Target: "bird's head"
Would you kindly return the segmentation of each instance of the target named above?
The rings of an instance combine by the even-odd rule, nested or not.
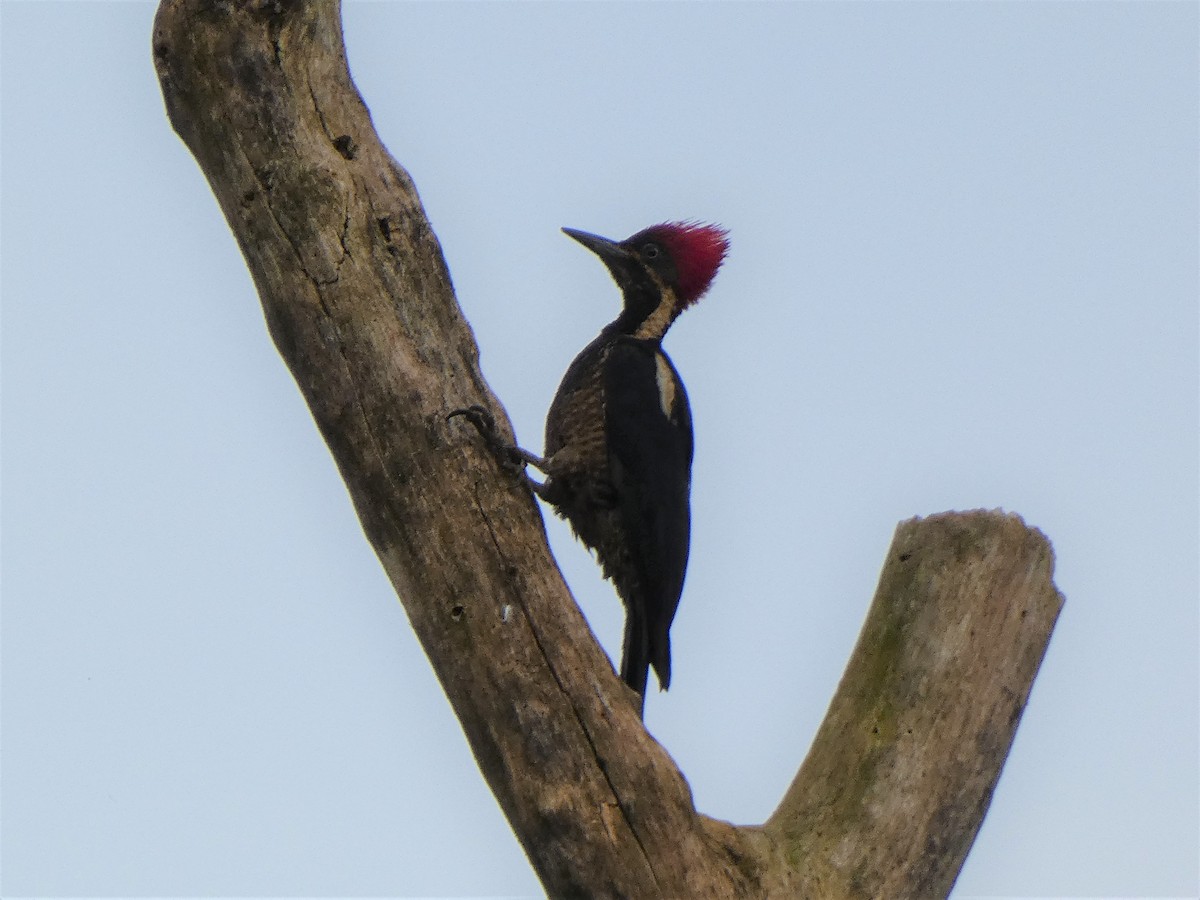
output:
[[[637,337],[660,340],[678,314],[701,298],[710,286],[729,249],[727,231],[719,226],[694,222],[677,222],[652,226],[620,242],[568,228],[562,230],[599,256],[622,291],[624,298],[624,311],[614,324],[620,331]]]

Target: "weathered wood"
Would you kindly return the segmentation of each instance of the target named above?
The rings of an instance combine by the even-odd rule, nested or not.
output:
[[[984,513],[941,516],[902,525],[857,651],[812,752],[776,815],[762,828],[739,828],[698,815],[679,769],[641,725],[636,708],[578,611],[548,550],[539,513],[521,481],[496,465],[468,425],[445,420],[451,409],[482,403],[509,434],[508,421],[480,374],[474,339],[455,301],[446,265],[410,178],[381,145],[346,67],[337,2],[214,2],[163,0],[154,25],[153,52],[170,121],[201,166],[247,261],[274,341],[298,384],[345,480],[364,527],[458,716],[476,759],[549,895],[598,897],[905,896],[926,886],[947,891],[984,813],[1057,610],[1048,543],[1013,517]]]
[[[381,145],[346,67],[337,3],[214,3],[196,0],[167,0],[157,13],[152,47],[171,123],[197,158],[247,260],[271,331],[347,483],[361,521],[465,730],[476,759],[548,891],[560,896],[740,895],[745,880],[707,871],[709,838],[692,806],[689,789],[671,760],[643,729],[633,704],[566,589],[546,544],[542,523],[529,492],[495,465],[467,424],[446,422],[447,411],[479,402],[491,409],[504,430],[512,431],[479,372],[476,346],[454,298],[443,258],[410,179]]]
[[[1053,552],[1046,538],[1015,515],[980,511],[909,520],[899,525],[882,572],[877,594],[847,669],[808,756],[783,801],[764,828],[799,860],[804,860],[806,885],[821,885],[823,895],[858,897],[939,897],[948,894],[983,819],[1063,600],[1053,584]]]

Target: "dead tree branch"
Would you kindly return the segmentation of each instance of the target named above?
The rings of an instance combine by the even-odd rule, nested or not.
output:
[[[508,420],[480,374],[475,340],[456,303],[444,261],[410,178],[382,146],[348,73],[336,0],[221,3],[162,0],[154,27],[153,52],[170,121],[202,168],[247,262],[273,339],[294,376],[348,486],[360,519],[460,720],[477,760],[548,893],[555,897],[930,896],[948,892],[982,819],[1059,608],[1049,544],[1015,517],[989,513],[940,516],[901,524],[860,642],[814,746],[775,815],[762,828],[732,826],[696,813],[688,785],[669,756],[643,729],[634,705],[578,611],[548,550],[540,516],[523,483],[496,465],[467,425],[446,422],[447,411],[479,403],[510,433]]]

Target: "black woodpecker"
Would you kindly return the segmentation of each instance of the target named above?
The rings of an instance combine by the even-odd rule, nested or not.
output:
[[[715,226],[689,222],[655,225],[619,242],[565,227],[562,231],[598,255],[623,293],[623,310],[570,364],[552,402],[546,419],[544,459],[516,449],[517,457],[545,472],[545,483],[530,482],[538,495],[568,521],[577,537],[595,553],[627,609],[620,677],[638,694],[639,714],[643,708],[649,667],[653,667],[662,690],[668,688],[671,675],[669,632],[682,592],[690,542],[690,484],[694,437],[685,385],[660,343],[677,316],[707,291],[728,250],[727,231]]]

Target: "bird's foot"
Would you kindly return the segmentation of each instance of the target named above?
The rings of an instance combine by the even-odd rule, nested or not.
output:
[[[516,474],[522,473],[526,464],[538,465],[542,460],[519,447],[508,443],[501,437],[496,427],[495,420],[490,411],[479,404],[453,410],[446,417],[447,421],[459,416],[468,420],[475,428],[502,467]]]
[[[455,409],[447,414],[446,420],[449,421],[456,417],[462,416],[472,423],[480,434],[491,444],[499,441],[493,415],[482,405],[475,404],[468,407]]]

